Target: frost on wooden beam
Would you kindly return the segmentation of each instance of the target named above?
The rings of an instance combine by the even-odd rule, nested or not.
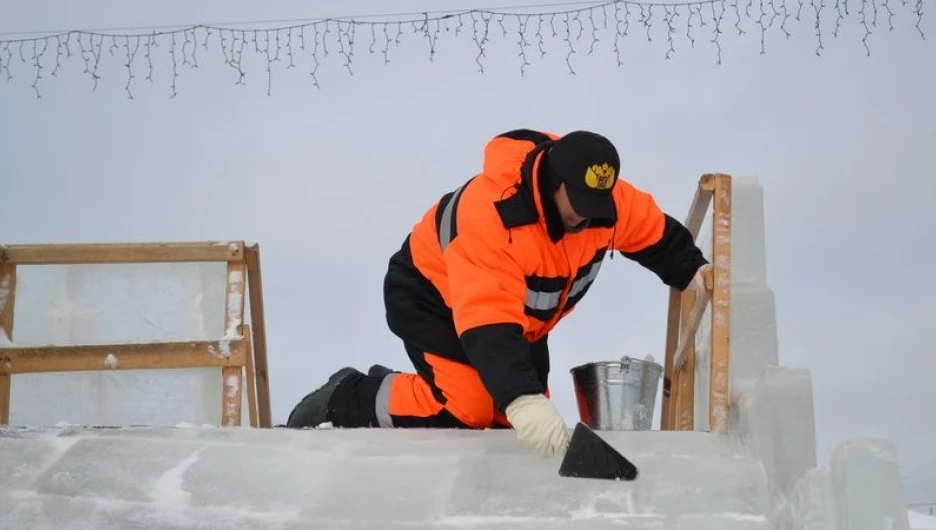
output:
[[[241,241],[207,241],[201,242],[118,243],[9,245],[0,245],[0,264],[41,265],[97,264],[118,263],[197,262],[225,261],[242,262],[245,258],[245,244]]]
[[[730,178],[726,176],[719,176],[715,183],[715,201],[713,209],[713,241],[712,258],[714,274],[711,298],[712,309],[711,320],[711,342],[709,412],[709,423],[712,433],[724,434],[728,432],[729,410],[731,291],[732,188]]]
[[[248,350],[247,339],[224,339],[220,340],[94,345],[55,345],[0,347],[0,374],[114,370],[184,368],[217,367],[237,367],[245,364]]]

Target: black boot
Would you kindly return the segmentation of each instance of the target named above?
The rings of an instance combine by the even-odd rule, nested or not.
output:
[[[303,398],[294,408],[287,420],[286,427],[293,428],[315,427],[330,420],[328,416],[328,408],[329,402],[335,390],[342,381],[353,374],[362,374],[357,370],[351,367],[345,367],[331,375],[328,381],[323,385]]]

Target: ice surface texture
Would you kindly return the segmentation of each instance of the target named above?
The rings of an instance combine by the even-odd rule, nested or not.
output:
[[[732,440],[699,433],[599,433],[641,467],[641,478],[633,482],[558,477],[559,459],[542,459],[526,450],[510,431],[410,430],[258,430],[194,427],[170,428],[10,428],[0,432],[0,528],[15,529],[296,528],[623,528],[654,529],[766,529],[769,505],[763,468]]]

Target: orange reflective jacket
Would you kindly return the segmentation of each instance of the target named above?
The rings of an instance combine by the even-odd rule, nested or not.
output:
[[[618,178],[614,189],[615,219],[595,219],[580,233],[566,234],[539,167],[543,152],[558,135],[518,129],[495,137],[485,147],[483,171],[443,197],[427,211],[391,259],[384,286],[388,325],[394,333],[414,346],[475,367],[501,411],[518,395],[545,391],[549,366],[547,336],[561,318],[569,314],[590,288],[608,251],[618,251],[656,273],[665,284],[683,289],[705,260],[685,227],[660,210],[651,195]]]

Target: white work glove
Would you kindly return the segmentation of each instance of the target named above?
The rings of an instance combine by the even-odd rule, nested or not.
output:
[[[695,291],[697,296],[704,295],[707,291],[705,283],[705,275],[708,270],[712,269],[712,264],[705,264],[699,268],[687,288]]]
[[[569,444],[569,433],[562,417],[554,406],[551,400],[543,394],[523,395],[517,398],[506,408],[505,413],[520,441],[532,447],[539,456],[548,457],[564,454]]]

